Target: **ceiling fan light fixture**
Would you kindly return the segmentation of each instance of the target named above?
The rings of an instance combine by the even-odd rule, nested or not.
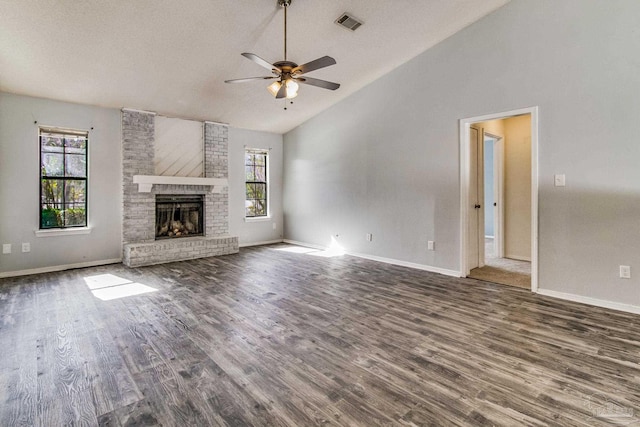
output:
[[[281,83],[279,81],[275,81],[270,85],[266,89],[275,97],[279,91],[281,87]]]
[[[281,89],[284,83],[286,93],[285,96],[288,100],[297,97],[298,94],[299,84],[292,79],[288,79],[283,82],[277,80],[267,87],[267,90],[276,98]]]
[[[289,79],[285,81],[286,91],[286,98],[289,99],[295,98],[298,94],[299,85],[294,80],[290,79]]]

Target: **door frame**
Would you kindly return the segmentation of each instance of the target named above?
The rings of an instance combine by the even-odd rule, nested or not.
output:
[[[459,119],[460,183],[460,271],[461,277],[466,277],[470,272],[467,256],[468,250],[468,233],[467,226],[469,219],[470,156],[469,143],[469,127],[474,123],[499,119],[504,119],[516,116],[530,114],[531,120],[531,127],[530,131],[531,137],[531,291],[536,293],[538,289],[538,107],[534,106],[515,110],[467,118]]]

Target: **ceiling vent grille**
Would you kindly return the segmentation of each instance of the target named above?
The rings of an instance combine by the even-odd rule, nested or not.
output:
[[[344,13],[334,22],[337,24],[352,31],[354,31],[362,25],[363,23],[359,21],[348,13]]]

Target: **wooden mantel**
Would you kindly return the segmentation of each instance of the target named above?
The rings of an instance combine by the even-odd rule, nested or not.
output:
[[[133,175],[133,183],[138,185],[138,192],[150,192],[154,184],[175,185],[209,186],[211,186],[211,193],[218,193],[222,192],[223,187],[228,186],[228,180],[225,178],[213,178],[191,177],[154,176],[148,175]]]

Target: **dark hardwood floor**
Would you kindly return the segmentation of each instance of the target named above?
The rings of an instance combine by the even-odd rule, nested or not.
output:
[[[468,279],[458,279],[351,257],[322,257],[284,251],[291,245],[241,249],[241,254],[133,269],[116,265],[0,280],[0,426],[106,425],[111,426],[288,426],[559,425],[640,425],[640,317],[537,296],[525,290]],[[156,291],[109,299],[150,289]]]

